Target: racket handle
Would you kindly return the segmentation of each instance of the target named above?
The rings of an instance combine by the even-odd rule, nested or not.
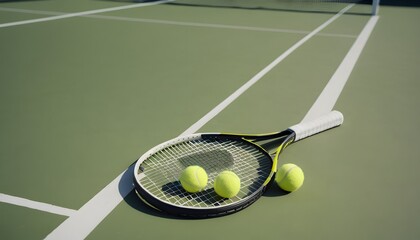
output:
[[[296,135],[295,137],[295,141],[297,141],[316,134],[327,130],[341,125],[343,123],[344,119],[343,115],[341,112],[337,111],[331,111],[331,112],[322,116],[311,121],[300,123],[293,126],[289,128],[289,129],[294,131]]]

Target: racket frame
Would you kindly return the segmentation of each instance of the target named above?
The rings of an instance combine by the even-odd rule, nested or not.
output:
[[[154,147],[141,156],[135,165],[134,184],[136,192],[140,199],[150,206],[158,210],[183,217],[192,218],[205,218],[221,216],[236,212],[247,207],[256,201],[268,188],[273,180],[274,180],[277,169],[277,164],[279,156],[283,149],[293,142],[295,135],[294,131],[288,129],[281,132],[266,134],[250,135],[219,133],[199,133],[178,137],[160,144]],[[139,184],[142,177],[142,169],[141,164],[147,159],[155,153],[170,146],[187,141],[198,140],[196,139],[213,140],[230,140],[239,141],[259,150],[263,154],[272,161],[272,166],[269,175],[262,185],[254,192],[245,198],[227,205],[201,208],[185,206],[179,206],[166,201],[161,200],[157,198],[150,192]],[[258,142],[265,141],[269,141],[273,139],[280,139],[284,139],[276,149],[273,155],[266,149],[259,145]]]
[[[255,202],[268,188],[275,178],[279,156],[284,149],[292,143],[333,128],[340,126],[344,120],[343,115],[337,111],[333,111],[329,113],[309,122],[300,123],[280,132],[265,134],[246,135],[242,134],[212,133],[199,133],[178,137],[160,144],[152,148],[141,156],[137,161],[134,168],[134,184],[135,190],[140,199],[150,206],[158,210],[166,212],[183,217],[192,218],[205,218],[221,216],[233,213],[243,209]],[[206,139],[222,140],[227,139],[236,141],[240,141],[258,150],[272,161],[271,171],[262,185],[255,191],[245,198],[227,205],[201,208],[176,205],[153,196],[149,191],[141,186],[139,182],[144,176],[143,169],[141,164],[155,153],[172,145],[201,138]],[[280,142],[273,154],[270,154],[270,149],[263,148],[261,141],[277,140]]]

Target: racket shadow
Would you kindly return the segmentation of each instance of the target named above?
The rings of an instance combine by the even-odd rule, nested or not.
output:
[[[179,217],[175,215],[168,214],[157,209],[153,208],[142,201],[137,194],[133,188],[133,180],[132,173],[134,169],[134,164],[132,164],[124,173],[121,178],[118,187],[120,195],[123,197],[125,203],[132,208],[140,212],[151,216],[168,219],[181,220],[201,220],[199,219],[187,218]],[[290,193],[281,189],[274,184],[271,185],[265,192],[261,197],[279,197],[284,196]],[[175,181],[162,186],[162,189],[165,193],[175,195],[181,196],[185,196],[189,194],[192,199],[192,194],[187,193],[179,191],[173,192],[173,187],[178,188],[179,182]],[[212,188],[199,193],[204,195],[213,194],[214,189]],[[195,200],[206,202],[206,198],[195,198]],[[219,197],[219,201],[223,202],[225,199]]]
[[[223,170],[228,169],[233,166],[234,162],[233,156],[229,151],[221,149],[214,149],[216,150],[211,150],[189,154],[178,159],[178,162],[182,165],[181,169],[184,169],[189,166],[196,165],[201,166],[205,169],[207,173],[219,172]],[[206,159],[205,163],[202,159]]]
[[[132,174],[134,170],[135,161],[123,174],[118,184],[118,189],[120,194],[123,198],[124,202],[134,209],[145,214],[161,218],[181,220],[192,220],[192,218],[186,218],[180,217],[163,212],[147,204],[141,200],[136,192],[133,187],[134,183]],[[162,189],[163,190],[171,186],[163,186]],[[180,184],[175,182],[174,184]],[[210,189],[206,191],[214,190]],[[200,220],[199,218],[194,220]],[[223,201],[223,199],[220,200]]]
[[[145,214],[157,217],[171,219],[182,219],[175,216],[170,215],[153,208],[149,206],[141,200],[140,200],[135,191],[136,190],[132,190],[124,199],[125,203],[126,203],[131,207],[136,210]]]
[[[170,196],[182,198],[192,201],[200,202],[204,203],[208,205],[218,205],[224,202],[226,199],[221,197],[216,194],[213,188],[211,188],[195,193],[189,193],[182,189],[182,188],[179,181],[175,181],[166,184],[162,186],[162,190],[166,195],[170,195]]]
[[[118,184],[118,190],[124,201],[127,204],[134,209],[138,211],[152,216],[170,219],[184,219],[179,217],[178,217],[167,214],[151,207],[142,201],[137,195],[133,187],[134,183],[133,182],[133,176],[132,174],[134,170],[135,161],[123,174]]]
[[[123,198],[126,204],[127,204],[132,208],[140,212],[156,217],[164,218],[169,219],[174,219],[191,220],[191,218],[185,218],[165,213],[150,206],[141,200],[133,188],[133,178],[132,174],[134,170],[134,162],[123,174],[120,180],[118,185],[118,189],[120,194]],[[228,199],[226,199],[219,196],[215,193],[213,188],[207,189],[201,192],[197,193],[189,193],[183,190],[180,186],[180,181],[174,181],[166,184],[162,186],[162,190],[165,194],[177,197],[193,199],[196,201],[202,202],[206,204],[214,204],[218,202],[221,204]],[[289,194],[289,192],[284,191],[279,188],[273,184],[272,184],[262,196],[265,197],[276,197],[283,196]],[[250,185],[250,188],[257,188],[259,184],[254,183]]]

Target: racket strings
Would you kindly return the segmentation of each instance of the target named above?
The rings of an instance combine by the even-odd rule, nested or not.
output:
[[[239,141],[229,140],[216,140],[200,139],[179,143],[165,148],[152,155],[141,164],[143,168],[144,177],[139,182],[141,186],[156,198],[173,205],[202,208],[222,206],[236,202],[246,198],[259,189],[270,174],[272,166],[272,161],[256,147],[250,144]],[[208,174],[209,179],[207,187],[203,191],[196,193],[188,193],[183,189],[178,180],[179,176],[183,170],[189,165],[198,165],[204,168]],[[218,196],[214,191],[213,186],[214,180],[219,173],[224,170],[230,170],[236,173],[241,180],[241,189],[239,193],[236,197],[229,199],[224,199]]]

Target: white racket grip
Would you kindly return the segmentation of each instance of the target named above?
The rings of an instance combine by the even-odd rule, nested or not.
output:
[[[295,137],[295,141],[297,141],[313,135],[324,131],[338,126],[342,124],[344,120],[343,114],[341,112],[337,111],[334,110],[329,113],[322,116],[311,121],[300,123],[288,128],[294,131],[296,135]]]

